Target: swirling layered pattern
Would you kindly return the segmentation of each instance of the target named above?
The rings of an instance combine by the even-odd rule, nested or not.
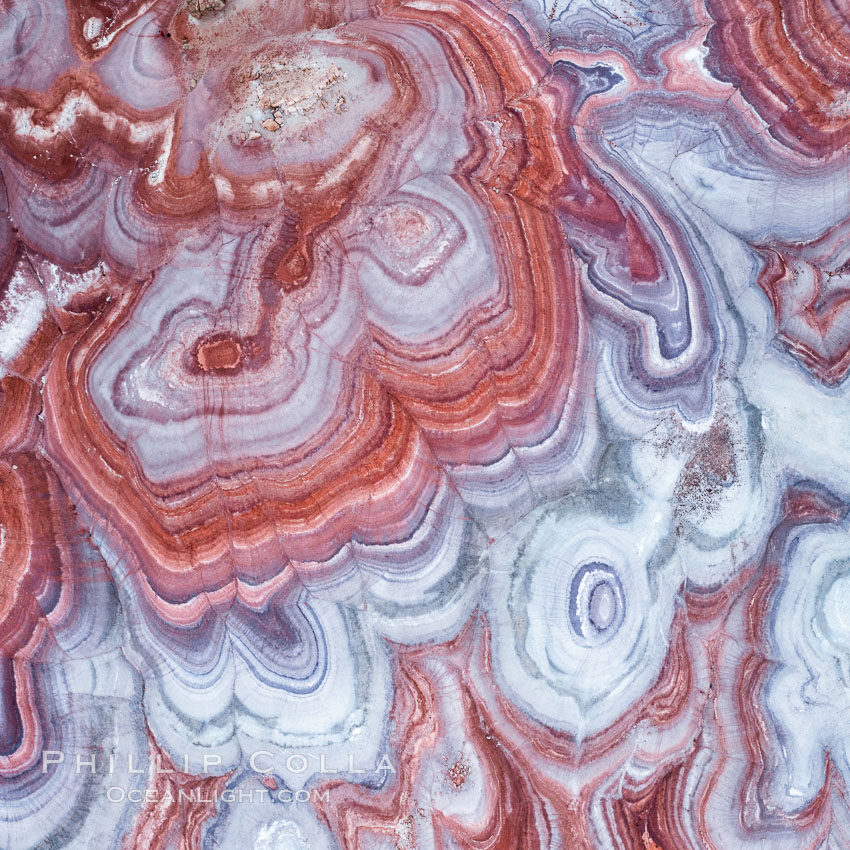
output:
[[[0,6],[0,841],[2,848],[570,848],[850,847],[846,726],[850,641],[848,422],[850,218],[850,13],[835,1],[543,2],[536,0],[304,0],[5,0]]]

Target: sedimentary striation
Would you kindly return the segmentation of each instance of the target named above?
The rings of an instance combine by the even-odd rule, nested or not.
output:
[[[4,0],[0,15],[0,848],[207,848],[840,848],[850,846],[848,722],[850,427],[850,153],[850,13],[841,3],[744,0],[557,2],[485,0],[189,0]]]

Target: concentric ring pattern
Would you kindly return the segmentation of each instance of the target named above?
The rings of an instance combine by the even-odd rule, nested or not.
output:
[[[0,849],[197,850],[622,848],[640,850],[850,848],[850,393],[850,8],[835,0],[553,0],[0,0]]]

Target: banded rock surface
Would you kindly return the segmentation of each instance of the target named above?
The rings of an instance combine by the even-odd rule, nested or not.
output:
[[[226,0],[1,0],[0,30],[0,846],[6,848],[661,848],[850,847],[848,723],[850,428],[850,182],[850,11],[828,0],[728,0],[541,3],[537,0]]]

